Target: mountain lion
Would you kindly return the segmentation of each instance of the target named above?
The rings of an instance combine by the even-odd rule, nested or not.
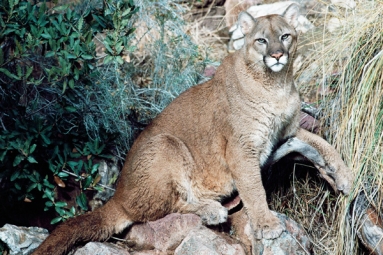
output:
[[[352,175],[341,159],[339,154],[323,139],[299,128],[300,99],[293,81],[292,61],[297,45],[297,34],[294,28],[297,22],[298,6],[293,4],[281,15],[269,15],[255,19],[245,12],[240,13],[238,22],[245,37],[245,44],[241,50],[225,58],[216,73],[214,78],[207,82],[190,88],[173,101],[140,135],[136,140],[128,154],[120,176],[114,197],[102,207],[92,212],[71,219],[58,226],[33,254],[62,254],[68,251],[75,243],[106,239],[112,234],[121,231],[136,222],[144,222],[158,219],[175,212],[198,214],[204,223],[213,225],[225,222],[228,215],[227,209],[221,205],[220,201],[237,191],[241,197],[254,233],[254,238],[276,239],[284,230],[277,217],[269,210],[263,185],[260,170],[277,145],[289,139],[296,139],[315,148],[324,159],[326,170],[321,172],[335,188],[347,194],[350,190]]]

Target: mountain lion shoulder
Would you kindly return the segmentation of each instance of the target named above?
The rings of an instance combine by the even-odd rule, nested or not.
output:
[[[269,15],[255,19],[245,12],[240,14],[238,22],[245,37],[245,44],[241,50],[225,58],[211,81],[190,88],[173,101],[138,137],[129,152],[118,182],[115,194],[106,205],[92,212],[71,219],[58,226],[33,254],[64,254],[77,242],[106,239],[112,234],[121,231],[135,222],[142,222],[159,219],[170,213],[193,213],[199,215],[205,224],[218,224],[226,221],[228,214],[227,209],[221,205],[220,201],[236,192],[240,195],[256,239],[264,238],[269,239],[278,237],[284,229],[277,217],[269,210],[261,177],[260,168],[264,165],[277,143],[295,137],[314,147],[323,157],[332,170],[324,174],[336,188],[348,194],[352,176],[336,151],[322,139],[299,128],[300,99],[293,81],[292,61],[297,45],[297,34],[294,28],[297,24],[298,6],[293,4],[281,15]]]

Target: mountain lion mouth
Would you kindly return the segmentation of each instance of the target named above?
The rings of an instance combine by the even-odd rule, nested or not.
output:
[[[274,72],[278,72],[282,70],[286,64],[287,64],[288,60],[287,56],[282,56],[278,61],[277,59],[270,57],[265,57],[264,59],[265,65],[269,68]]]
[[[269,67],[272,71],[277,72],[281,71],[285,65],[281,63],[277,63]]]

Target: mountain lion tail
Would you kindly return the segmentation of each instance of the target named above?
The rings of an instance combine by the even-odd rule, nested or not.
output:
[[[68,220],[58,226],[37,249],[32,255],[59,255],[66,254],[75,244],[83,242],[105,240],[113,234],[121,231],[133,223],[128,217],[124,208],[120,205],[114,202],[113,197],[108,203],[92,212],[87,213]]]

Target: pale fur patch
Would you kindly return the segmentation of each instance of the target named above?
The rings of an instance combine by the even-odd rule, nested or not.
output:
[[[133,222],[125,219],[121,219],[121,218],[117,220],[115,227],[115,232],[118,233],[122,232],[125,229],[133,224]]]
[[[278,72],[282,70],[285,65],[286,65],[288,61],[288,57],[287,55],[283,55],[278,61],[277,59],[270,57],[266,57],[265,60],[266,65],[274,72]]]

